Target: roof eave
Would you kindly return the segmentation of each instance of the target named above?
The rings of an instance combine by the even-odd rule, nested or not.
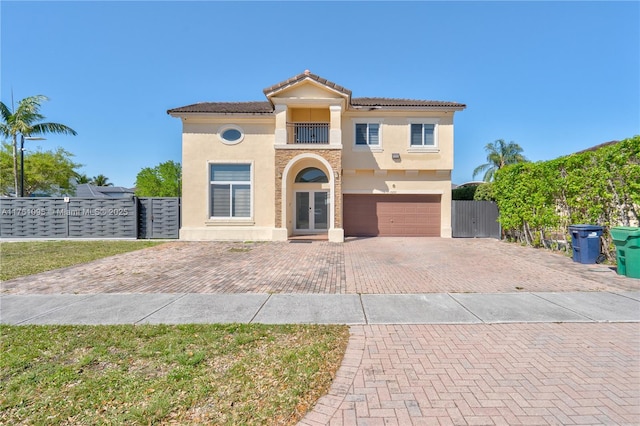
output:
[[[273,116],[273,112],[182,112],[178,113],[170,113],[168,114],[175,118],[186,119],[210,118],[227,117],[234,116],[238,118],[269,118]]]
[[[454,106],[393,106],[355,105],[351,105],[350,109],[354,111],[378,111],[382,110],[387,111],[408,111],[406,110],[415,111],[461,111],[466,109],[466,105]]]

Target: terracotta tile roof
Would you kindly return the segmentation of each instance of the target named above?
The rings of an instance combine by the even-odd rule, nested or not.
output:
[[[168,114],[177,113],[254,113],[264,114],[273,112],[273,107],[269,101],[253,101],[251,102],[204,102],[171,109],[167,111]]]
[[[467,106],[461,103],[440,101],[426,100],[403,99],[389,98],[364,97],[362,98],[352,98],[351,103],[352,106],[363,106],[372,107],[376,106],[385,107],[453,107],[464,108]]]
[[[273,112],[273,107],[271,103],[267,101],[254,101],[252,102],[204,102],[171,109],[167,111],[168,114],[179,113],[208,113],[231,114],[269,114]],[[367,107],[371,108],[380,107],[431,107],[454,108],[465,108],[466,104],[451,102],[420,100],[385,98],[369,98],[352,98],[351,105],[357,107]]]
[[[351,91],[339,85],[321,77],[312,73],[308,69],[306,71],[284,81],[264,89],[263,92],[267,95],[285,88],[295,84],[305,79],[310,79],[315,81],[328,87],[338,91],[350,97],[351,95]]]
[[[327,87],[335,90],[347,96],[354,107],[369,107],[374,109],[378,107],[422,107],[463,108],[467,106],[461,103],[426,100],[400,99],[371,97],[351,98],[351,91],[345,88],[306,70],[306,71],[263,90],[264,94],[268,96],[307,79],[313,80]],[[167,114],[180,113],[209,113],[232,114],[242,113],[253,114],[269,114],[275,111],[270,101],[256,101],[252,102],[204,102],[167,110]]]

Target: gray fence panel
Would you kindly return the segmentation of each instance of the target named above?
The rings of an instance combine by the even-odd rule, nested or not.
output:
[[[138,198],[138,239],[148,239],[152,238],[152,215],[151,210],[152,198]]]
[[[136,200],[132,198],[113,199],[91,198],[2,198],[0,202],[0,237],[5,238],[137,238],[137,207]]]
[[[138,237],[146,239],[161,238],[172,239],[179,238],[180,220],[180,198],[176,197],[166,197],[164,198],[139,198],[139,230]]]
[[[153,238],[179,238],[180,220],[180,198],[157,198],[152,200],[152,210]]]
[[[99,238],[103,239],[116,238],[157,238],[170,239],[179,238],[181,198],[170,198],[0,198],[0,238]]]
[[[69,238],[137,238],[137,204],[135,198],[118,198],[114,199],[98,198],[71,198],[69,204]]]
[[[452,236],[456,238],[501,238],[500,226],[498,222],[499,213],[496,203],[489,201],[477,201],[455,200],[452,203]]]
[[[5,238],[66,238],[68,234],[68,225],[67,206],[63,199],[53,198],[0,198],[0,237]]]

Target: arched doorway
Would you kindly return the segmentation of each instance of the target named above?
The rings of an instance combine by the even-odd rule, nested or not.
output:
[[[298,172],[294,180],[294,233],[301,234],[309,233],[313,234],[324,233],[328,232],[330,213],[329,208],[330,204],[329,200],[330,190],[318,184],[329,184],[329,179],[325,172],[316,167],[307,167]]]
[[[339,177],[340,163],[340,156],[328,159],[323,156],[313,152],[304,152],[299,154],[295,153],[282,162],[286,164],[279,177],[280,188],[278,192],[280,200],[279,207],[276,211],[276,217],[277,223],[281,224],[278,230],[278,239],[283,239],[297,235],[325,234],[330,242],[344,242],[344,235],[341,219],[336,217],[341,214],[341,197],[336,194],[341,194]],[[300,218],[308,220],[308,228],[303,219],[297,224],[297,213],[304,208],[306,213],[300,212]],[[296,195],[305,191],[307,195]]]

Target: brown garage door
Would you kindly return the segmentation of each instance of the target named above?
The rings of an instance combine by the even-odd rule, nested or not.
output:
[[[344,218],[344,228],[346,236],[425,236],[440,237],[441,205],[440,195],[420,195],[416,194],[396,195],[379,195],[345,194],[343,198]]]

